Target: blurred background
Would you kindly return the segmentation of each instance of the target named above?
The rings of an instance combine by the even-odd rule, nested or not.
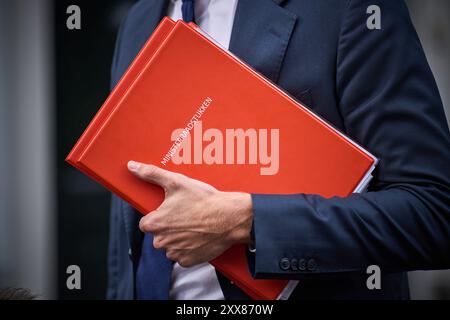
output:
[[[0,287],[26,287],[43,299],[104,299],[106,287],[106,258],[109,216],[109,192],[70,167],[63,160],[109,93],[109,75],[116,34],[121,20],[134,1],[130,0],[71,0],[0,0]],[[447,118],[450,122],[450,19],[450,0],[407,0],[411,14],[437,81],[446,110]],[[412,299],[450,299],[450,271],[418,271],[409,274]],[[81,290],[68,290],[66,286],[66,268],[70,265],[79,265],[82,273]],[[81,30],[69,30],[66,26],[67,8],[74,4],[81,8]]]

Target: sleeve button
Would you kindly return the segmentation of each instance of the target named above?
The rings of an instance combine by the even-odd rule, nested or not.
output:
[[[301,271],[305,271],[306,269],[306,260],[304,259],[300,259],[298,266],[298,269]]]
[[[287,270],[290,268],[290,263],[289,259],[285,258],[282,258],[280,261],[280,267],[281,269],[286,271]]]
[[[310,271],[314,271],[316,269],[317,265],[316,261],[313,259],[309,259],[307,266],[307,269]]]
[[[298,270],[298,260],[294,258],[295,259],[291,259],[291,270],[296,271]]]

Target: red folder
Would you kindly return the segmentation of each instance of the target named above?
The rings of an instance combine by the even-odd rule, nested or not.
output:
[[[377,160],[372,155],[346,137],[237,58],[216,44],[195,26],[164,18],[109,96],[66,159],[72,165],[104,186],[145,214],[157,208],[163,200],[163,191],[157,186],[140,181],[127,171],[127,161],[132,160],[154,164],[208,183],[223,191],[241,191],[264,194],[319,194],[326,197],[345,196],[358,191],[367,183]],[[249,274],[244,246],[235,246],[211,262],[217,269],[255,299],[269,299],[286,298],[297,283],[284,280],[256,280]]]

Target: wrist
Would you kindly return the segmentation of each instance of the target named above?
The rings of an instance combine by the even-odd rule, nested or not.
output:
[[[237,192],[228,193],[228,204],[231,205],[231,212],[234,216],[235,221],[234,226],[229,232],[228,237],[232,244],[250,244],[253,242],[251,238],[251,232],[253,221],[253,209],[252,202],[250,194]]]

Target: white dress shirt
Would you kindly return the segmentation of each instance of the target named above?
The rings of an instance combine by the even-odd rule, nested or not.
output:
[[[183,268],[176,262],[173,267],[171,288],[169,295],[170,299],[177,300],[223,300],[224,296],[220,287],[215,270],[209,263],[205,263],[189,268]],[[228,50],[236,8],[238,0],[195,0],[195,23],[210,36]],[[168,11],[168,16],[175,20],[182,19],[182,13],[181,8],[182,4],[182,0],[170,0]]]

